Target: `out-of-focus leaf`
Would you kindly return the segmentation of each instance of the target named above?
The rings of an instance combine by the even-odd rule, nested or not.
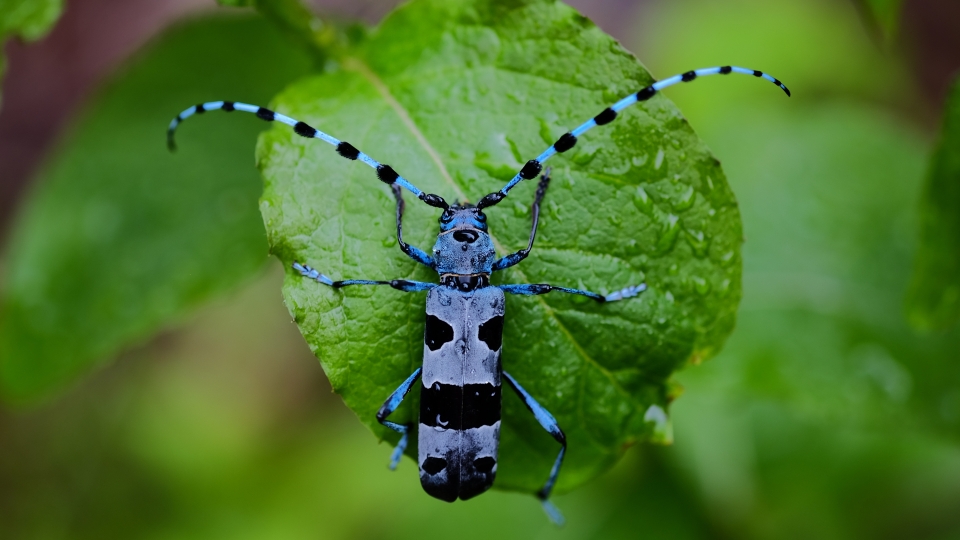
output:
[[[723,537],[758,539],[803,538],[952,538],[960,528],[960,451],[956,442],[960,429],[960,328],[939,335],[917,336],[903,316],[903,299],[916,249],[917,201],[921,192],[927,139],[912,125],[878,104],[892,99],[898,65],[872,47],[852,7],[842,2],[736,0],[720,4],[706,0],[678,0],[667,4],[668,16],[645,19],[640,34],[658,69],[693,60],[694,66],[719,58],[763,58],[756,67],[769,70],[795,89],[795,100],[780,102],[741,97],[753,88],[732,82],[704,95],[688,84],[673,94],[698,131],[722,159],[742,207],[744,227],[744,297],[736,330],[720,357],[699,369],[685,371],[677,377],[687,391],[673,408],[679,463],[703,495],[703,503]],[[874,68],[889,85],[877,85]]]
[[[299,0],[217,0],[220,5],[235,7],[250,7],[254,8],[275,25],[289,38],[301,45],[308,54],[313,55],[316,66],[322,66],[331,48],[340,45],[341,35],[334,25],[320,18],[309,9]]]
[[[960,316],[960,78],[953,87],[944,108],[943,125],[939,145],[931,160],[921,208],[921,242],[916,256],[914,275],[908,297],[908,311],[911,321],[919,328],[944,328],[955,323]]]
[[[15,34],[25,39],[32,40],[38,39],[44,35],[58,18],[62,10],[64,0],[0,0],[0,35],[5,37]]]
[[[668,379],[688,361],[711,357],[731,331],[740,294],[740,221],[735,199],[717,162],[666,98],[660,96],[622,114],[613,125],[585,134],[575,149],[551,161],[554,180],[547,195],[536,247],[528,259],[502,276],[505,283],[543,282],[607,292],[645,280],[651,288],[637,299],[602,306],[560,294],[507,300],[503,366],[558,418],[570,444],[559,486],[562,491],[582,483],[609,467],[632,442],[670,437],[664,416],[647,412],[666,409],[675,392]],[[428,0],[411,3],[393,13],[361,49],[341,61],[341,70],[299,82],[277,97],[276,108],[347,141],[394,168],[426,191],[472,202],[502,186],[522,164],[567,131],[614,101],[652,81],[633,56],[575,11],[553,1],[478,1],[454,3]],[[306,280],[288,268],[296,259],[337,278],[437,280],[437,276],[405,257],[396,246],[393,196],[366,165],[342,159],[322,141],[300,138],[284,125],[261,136],[258,154],[267,183],[261,206],[272,250],[289,270],[284,289],[287,304],[334,386],[360,418],[380,436],[395,441],[397,435],[376,423],[375,414],[383,401],[423,360],[424,295],[358,287],[337,291]],[[543,484],[559,448],[515,397],[506,391],[497,487],[531,491]],[[526,246],[535,182],[526,182],[489,213],[490,229],[501,254]],[[408,206],[404,230],[408,241],[428,249],[437,235],[437,212],[414,200]],[[399,423],[416,419],[417,392],[393,415]]]
[[[750,103],[722,108],[700,123],[704,138],[715,143],[734,182],[744,213],[744,298],[736,332],[716,362],[679,375],[687,393],[673,408],[683,469],[693,471],[714,517],[730,535],[751,538],[783,538],[798,530],[807,538],[868,538],[910,536],[898,532],[922,529],[957,530],[960,524],[953,510],[960,499],[960,456],[955,443],[960,421],[960,366],[955,362],[960,333],[918,337],[902,318],[902,296],[909,276],[916,214],[912,204],[921,189],[924,137],[875,107],[835,102],[792,111],[758,110]]]
[[[662,78],[671,74],[682,64],[686,69],[727,63],[740,64],[767,71],[785,82],[795,92],[791,100],[785,100],[748,80],[728,80],[706,79],[694,85],[682,85],[671,90],[671,94],[693,126],[699,126],[699,120],[745,97],[753,100],[758,109],[798,107],[797,102],[817,102],[826,98],[851,98],[874,102],[899,104],[913,99],[910,72],[882,52],[864,31],[852,5],[845,1],[769,0],[674,0],[654,4],[655,16],[641,18],[633,48],[645,61],[654,76]],[[666,25],[660,21],[677,21]]]
[[[889,40],[895,36],[899,26],[899,22],[902,5],[902,0],[853,0],[859,4],[861,9],[870,21],[880,32],[885,39]]]
[[[0,81],[5,71],[5,57],[2,52],[3,45],[9,37],[18,36],[26,40],[33,41],[43,36],[60,16],[63,6],[63,0],[0,0]]]
[[[6,295],[0,308],[0,390],[10,399],[32,398],[58,387],[154,333],[201,302],[236,285],[262,267],[266,253],[262,223],[257,216],[256,201],[260,192],[259,176],[248,154],[259,125],[240,117],[199,124],[184,134],[179,154],[169,155],[163,141],[164,128],[170,119],[189,104],[212,99],[263,101],[289,81],[307,72],[310,61],[265,23],[245,18],[197,22],[172,31],[156,43],[98,97],[38,181],[16,223],[7,259]]]

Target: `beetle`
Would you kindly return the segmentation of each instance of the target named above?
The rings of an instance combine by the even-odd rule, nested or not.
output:
[[[781,81],[763,72],[735,66],[722,66],[689,71],[654,83],[627,96],[562,136],[536,158],[528,161],[504,187],[481,198],[475,205],[466,202],[449,205],[441,196],[423,192],[388,165],[381,163],[349,144],[296,119],[259,106],[229,101],[205,102],[186,109],[170,122],[167,132],[168,148],[175,150],[174,133],[180,123],[190,116],[212,110],[251,112],[262,120],[286,123],[301,137],[320,139],[333,146],[341,157],[363,163],[374,169],[379,180],[391,186],[396,202],[396,233],[399,246],[407,256],[439,273],[438,284],[398,279],[386,281],[358,279],[334,280],[308,265],[293,261],[292,268],[308,279],[333,288],[362,285],[386,285],[403,292],[427,292],[423,363],[386,400],[377,413],[377,421],[402,435],[391,457],[390,469],[395,469],[405,450],[413,426],[387,420],[418,380],[422,381],[418,436],[418,466],[422,488],[430,495],[447,502],[474,497],[490,489],[496,476],[501,414],[501,390],[503,380],[515,391],[543,428],[561,445],[545,485],[536,494],[553,522],[562,523],[562,515],[549,500],[567,450],[566,438],[556,419],[501,366],[505,294],[538,295],[556,291],[579,295],[604,303],[635,297],[647,289],[645,283],[628,286],[608,295],[548,284],[490,284],[491,273],[519,264],[531,253],[538,226],[540,207],[550,182],[550,169],[543,170],[543,163],[553,155],[571,150],[585,131],[613,122],[624,108],[651,98],[666,87],[708,75],[738,73],[765,79],[791,94]],[[532,206],[532,224],[526,248],[497,258],[484,210],[501,202],[518,183],[541,176]],[[438,221],[440,230],[431,254],[404,242],[402,233],[403,188],[429,206],[442,210]]]

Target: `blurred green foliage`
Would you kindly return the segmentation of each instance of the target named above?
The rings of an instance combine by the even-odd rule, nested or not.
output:
[[[787,101],[751,79],[713,78],[671,89],[669,96],[720,158],[740,201],[744,224],[744,298],[737,329],[718,358],[679,375],[687,391],[672,407],[676,443],[671,447],[637,446],[609,473],[556,501],[569,517],[565,529],[554,530],[529,496],[498,491],[450,506],[422,494],[412,462],[388,472],[389,444],[372,445],[369,433],[325,386],[321,372],[277,298],[283,272],[280,267],[240,294],[206,307],[180,331],[167,334],[136,358],[103,370],[42,408],[0,414],[0,533],[3,538],[425,538],[456,535],[462,538],[885,538],[947,539],[960,537],[960,377],[958,330],[917,336],[904,321],[902,303],[910,281],[921,218],[918,211],[932,138],[897,105],[914,98],[900,63],[875,51],[851,4],[825,0],[733,1],[675,0],[643,12],[630,45],[658,77],[688,68],[732,62],[767,69],[790,85],[795,97]],[[250,119],[220,119],[184,126],[181,147],[200,151],[220,124]]]
[[[860,3],[862,9],[872,23],[880,32],[883,37],[889,40],[895,36],[899,27],[900,12],[903,4],[903,0],[854,0]]]
[[[0,37],[6,38],[12,35],[17,35],[29,40],[34,40],[43,36],[58,18],[63,8],[63,0],[0,0]]]
[[[185,130],[181,152],[170,156],[163,142],[163,131],[169,120],[188,105],[215,96],[230,96],[237,100],[265,101],[283,85],[309,70],[309,58],[262,21],[246,17],[195,23],[177,29],[152,46],[109,84],[83,115],[56,157],[45,167],[17,221],[7,254],[6,290],[0,310],[0,391],[9,400],[27,400],[46,394],[116,355],[123,349],[148,338],[202,302],[249,279],[266,261],[267,247],[254,202],[260,191],[260,180],[250,155],[258,126],[244,118],[223,118],[221,122],[200,123]]]
[[[902,304],[917,246],[918,204],[929,140],[915,126],[881,104],[909,101],[909,89],[900,84],[875,84],[902,69],[871,47],[867,34],[857,30],[853,7],[833,2],[792,2],[774,5],[745,0],[720,7],[711,2],[692,0],[666,6],[636,48],[644,51],[665,40],[682,45],[663,49],[652,62],[654,73],[682,62],[707,65],[724,56],[736,60],[773,30],[758,21],[790,21],[777,47],[766,47],[778,76],[795,88],[795,99],[784,105],[742,85],[743,96],[718,105],[715,95],[683,87],[671,95],[723,161],[744,214],[744,295],[738,327],[723,353],[711,363],[679,375],[687,391],[673,408],[679,458],[693,470],[714,520],[734,536],[757,538],[954,538],[960,531],[960,446],[960,364],[956,363],[960,332],[918,337],[904,319]],[[729,35],[698,51],[692,44],[721,25]],[[880,77],[859,70],[878,65]],[[805,54],[791,62],[795,50]]]
[[[646,280],[650,288],[637,299],[606,306],[570,295],[507,298],[503,365],[560,421],[569,445],[558,491],[584,483],[612,465],[631,443],[648,440],[669,441],[669,426],[664,414],[674,396],[669,377],[691,359],[702,361],[718,350],[732,329],[739,299],[741,226],[735,199],[717,162],[666,98],[659,96],[622,113],[613,125],[588,133],[571,152],[550,160],[554,176],[540,221],[536,247],[527,260],[498,277],[505,283],[548,283],[608,292]],[[652,80],[634,56],[568,6],[534,0],[512,4],[487,0],[455,3],[420,0],[394,11],[360,48],[339,59],[343,68],[294,83],[275,100],[275,108],[350,143],[393,167],[421,189],[453,199],[474,201],[501,188],[521,167],[567,131]],[[295,135],[288,125],[280,125],[262,135],[257,156],[267,184],[261,206],[272,251],[289,269],[283,292],[288,306],[338,394],[377,435],[396,442],[398,435],[375,421],[384,399],[423,362],[424,295],[361,287],[335,291],[305,279],[289,265],[298,260],[336,278],[436,280],[436,275],[397,249],[393,193],[365,165],[343,159],[327,144]],[[496,487],[535,492],[548,476],[559,447],[512,395],[504,402],[501,446]],[[518,186],[504,202],[487,212],[491,233],[500,256],[527,246],[535,180]],[[404,227],[407,241],[429,250],[436,238],[438,212],[409,195]],[[416,423],[419,391],[414,391],[390,420]]]
[[[922,203],[922,239],[916,261],[915,271],[908,299],[908,309],[912,320],[919,328],[947,328],[955,324],[960,315],[960,78],[955,82],[944,108],[944,119],[938,147],[933,155],[929,168]]]
[[[299,0],[216,0],[222,6],[252,8],[276,26],[284,36],[301,47],[305,53],[311,56],[317,67],[322,67],[332,49],[342,46],[345,37],[336,26],[316,15]]]
[[[0,47],[2,47],[8,38],[16,36],[26,40],[31,41],[41,38],[52,26],[59,17],[63,8],[63,0],[0,0]],[[5,56],[0,50],[0,80],[5,72]]]

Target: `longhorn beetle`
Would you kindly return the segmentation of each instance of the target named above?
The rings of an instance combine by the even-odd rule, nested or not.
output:
[[[504,187],[481,198],[477,204],[461,203],[448,204],[440,195],[425,193],[395,171],[390,165],[381,163],[352,146],[303,122],[263,107],[228,101],[203,102],[180,113],[169,125],[167,134],[169,150],[175,150],[174,131],[185,118],[211,110],[253,112],[259,119],[287,124],[301,137],[320,139],[333,146],[341,157],[363,163],[374,169],[378,178],[391,187],[396,200],[396,229],[399,246],[407,256],[439,273],[439,284],[398,279],[387,281],[358,279],[334,280],[305,264],[293,262],[292,267],[304,277],[336,289],[357,285],[386,285],[403,292],[427,292],[423,363],[387,399],[376,415],[379,423],[402,434],[391,458],[390,469],[395,469],[407,445],[411,424],[399,424],[388,420],[418,379],[422,380],[418,438],[418,461],[421,484],[426,493],[448,502],[475,497],[490,488],[496,475],[501,413],[501,382],[505,379],[541,425],[561,446],[546,482],[536,495],[553,522],[562,523],[562,514],[548,500],[566,453],[566,438],[556,419],[501,366],[504,294],[538,295],[556,291],[581,295],[601,303],[635,297],[646,289],[646,283],[629,286],[608,295],[548,284],[490,284],[490,273],[512,267],[527,258],[533,246],[540,214],[540,206],[550,181],[550,169],[542,171],[542,164],[553,155],[572,149],[581,135],[596,126],[608,125],[628,106],[648,100],[667,87],[708,75],[738,73],[764,78],[791,95],[785,84],[764,72],[731,66],[696,69],[655,83],[630,94],[564,135],[537,157],[528,161]],[[532,205],[532,224],[527,247],[497,259],[483,210],[500,203],[519,182],[537,177],[543,171]],[[431,255],[402,239],[403,187],[429,206],[441,209],[440,230]]]

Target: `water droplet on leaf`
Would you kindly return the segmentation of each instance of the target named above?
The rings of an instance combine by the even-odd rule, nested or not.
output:
[[[560,212],[559,207],[555,201],[550,201],[548,206],[551,217],[559,221],[562,221],[562,217],[560,216]]]
[[[678,212],[687,210],[692,207],[695,201],[696,197],[695,198],[696,193],[693,186],[688,186],[679,196],[677,200],[674,202],[673,207]]]
[[[634,196],[634,205],[643,213],[649,215],[653,212],[653,202],[643,186],[638,186]]]
[[[679,217],[673,214],[668,214],[661,222],[660,234],[656,246],[656,251],[660,253],[666,253],[673,249],[675,243],[680,230],[680,226]]]
[[[724,279],[719,286],[718,291],[725,297],[729,292],[731,283],[730,279]]]
[[[514,216],[519,218],[524,217],[528,215],[530,210],[527,206],[519,201],[515,201],[513,209]]]
[[[581,166],[586,165],[593,161],[599,151],[599,147],[595,146],[590,148],[578,147],[578,151],[571,156],[570,160],[574,163]]]
[[[700,258],[706,256],[709,246],[709,238],[701,231],[685,230],[685,237],[688,243],[691,247],[695,255]]]
[[[711,288],[709,281],[699,276],[693,276],[692,279],[694,285],[694,289],[698,295],[702,296],[706,296],[710,292]]]
[[[663,147],[659,148],[655,158],[654,165],[655,170],[659,170],[663,162],[664,158],[664,152]]]
[[[646,411],[644,415],[644,421],[650,423],[654,423],[653,432],[653,440],[663,444],[670,444],[673,440],[673,436],[672,425],[666,412],[659,405],[653,404]]]

